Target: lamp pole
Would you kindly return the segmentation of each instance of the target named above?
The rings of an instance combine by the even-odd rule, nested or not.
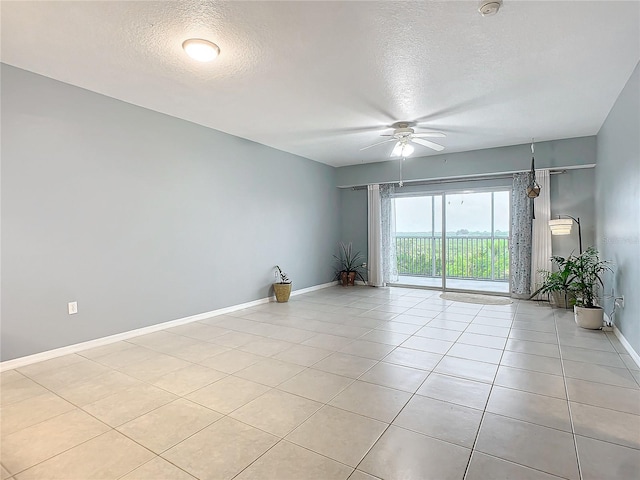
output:
[[[564,215],[558,215],[558,218],[565,217],[565,218],[569,218],[576,222],[576,223],[578,227],[579,245],[579,251],[581,255],[582,253],[582,245],[581,230],[581,226],[579,218],[580,217],[576,218],[570,215],[562,214]]]

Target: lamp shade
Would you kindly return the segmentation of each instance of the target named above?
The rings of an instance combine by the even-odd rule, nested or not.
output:
[[[572,219],[553,219],[548,221],[551,231],[552,235],[569,235],[571,232],[573,221]]]

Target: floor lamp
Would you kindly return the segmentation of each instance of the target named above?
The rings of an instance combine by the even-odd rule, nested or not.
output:
[[[581,227],[579,218],[575,218],[569,215],[558,215],[558,218],[556,219],[549,220],[549,226],[551,230],[552,235],[570,235],[573,223],[574,221],[578,227],[579,245],[579,251],[582,255],[582,248]]]

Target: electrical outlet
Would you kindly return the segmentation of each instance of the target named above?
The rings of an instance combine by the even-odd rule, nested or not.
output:
[[[78,310],[77,302],[75,301],[73,302],[69,302],[68,305],[68,311],[69,315],[76,314],[77,314]]]
[[[615,303],[616,307],[620,308],[624,308],[624,296],[619,296],[621,297],[616,297],[614,301],[615,301]]]

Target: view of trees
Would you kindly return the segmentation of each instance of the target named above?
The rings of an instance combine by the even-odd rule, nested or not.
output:
[[[465,230],[460,230],[454,233],[447,232],[446,239],[446,269],[448,277],[473,279],[494,280],[509,280],[509,251],[508,234],[504,232],[496,232],[492,240],[490,232],[474,232],[470,233]],[[406,234],[396,234],[396,250],[398,274],[406,275],[442,276],[442,237],[440,233],[435,235],[414,233]]]

